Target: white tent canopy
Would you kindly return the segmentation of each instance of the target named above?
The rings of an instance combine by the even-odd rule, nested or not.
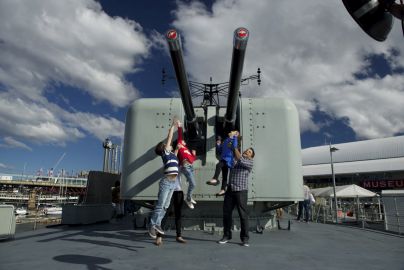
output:
[[[336,186],[335,191],[336,189],[336,194],[337,198],[354,198],[369,197],[373,197],[377,196],[377,194],[361,187],[354,184],[350,185]],[[327,187],[323,188],[311,189],[312,194],[316,197],[334,197],[333,187]]]

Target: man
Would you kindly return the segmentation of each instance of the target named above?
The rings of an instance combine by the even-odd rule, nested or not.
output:
[[[225,195],[223,209],[223,223],[224,231],[223,238],[217,243],[224,244],[232,239],[231,225],[232,221],[232,213],[235,206],[237,208],[240,220],[241,226],[240,238],[243,246],[248,247],[249,245],[249,236],[248,229],[249,231],[247,206],[248,192],[248,178],[253,166],[253,159],[255,155],[253,148],[249,148],[241,155],[238,149],[234,147],[234,157],[236,162],[230,173],[230,178]]]

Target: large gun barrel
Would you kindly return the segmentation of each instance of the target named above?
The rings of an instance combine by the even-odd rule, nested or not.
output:
[[[187,124],[188,130],[188,135],[193,136],[197,135],[198,130],[197,125],[196,118],[192,102],[188,80],[184,64],[182,53],[180,37],[176,30],[169,30],[166,35],[167,40],[172,61],[175,71],[177,80],[184,109],[186,117]]]
[[[240,27],[235,30],[234,35],[233,53],[232,56],[231,68],[229,84],[229,90],[228,94],[227,107],[225,117],[225,130],[230,131],[228,130],[234,129],[235,125],[239,94],[239,90],[241,82],[242,73],[246,49],[249,36],[249,32],[246,28]]]

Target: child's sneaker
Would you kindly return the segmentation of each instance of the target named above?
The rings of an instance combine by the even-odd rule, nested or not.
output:
[[[150,226],[148,230],[149,236],[154,239],[156,239],[157,235],[156,236],[156,231],[154,227],[155,226]]]
[[[165,234],[163,230],[160,226],[156,225],[154,227],[155,231],[156,231],[162,235],[164,235]]]
[[[186,198],[185,201],[185,202],[190,209],[194,209],[194,206],[192,202],[187,200]]]

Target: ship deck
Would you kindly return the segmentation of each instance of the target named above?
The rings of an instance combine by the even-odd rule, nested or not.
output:
[[[175,231],[167,231],[163,245],[157,248],[145,230],[133,230],[132,216],[128,216],[118,222],[78,226],[53,226],[32,231],[18,232],[14,239],[0,242],[0,268],[9,270],[18,269],[121,269],[278,269],[368,269],[404,269],[404,237],[349,227],[325,224],[292,222],[291,230],[280,230],[266,231],[262,234],[250,233],[250,247],[241,247],[238,232],[234,232],[232,241],[223,245],[215,243],[222,235],[199,231],[184,231],[182,236],[189,241],[186,245],[175,242]]]

